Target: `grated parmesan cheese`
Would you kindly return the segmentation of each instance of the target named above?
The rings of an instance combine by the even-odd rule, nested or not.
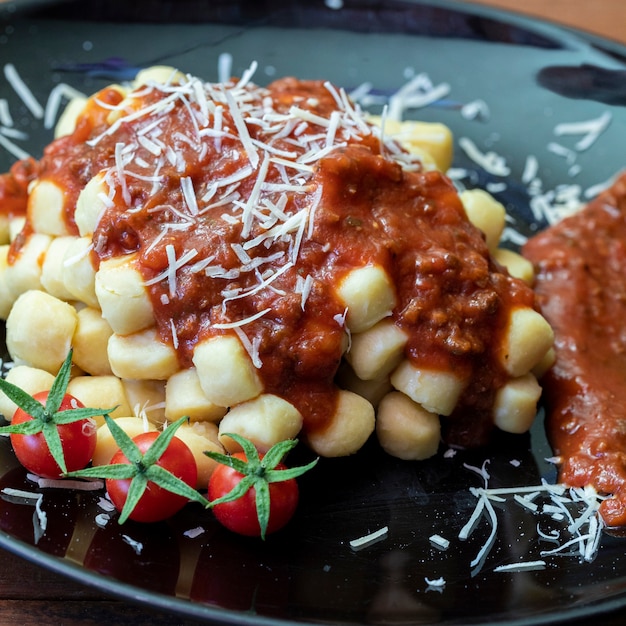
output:
[[[3,133],[0,133],[0,145],[4,148],[13,156],[18,159],[23,159],[27,158],[31,155],[21,148],[12,141],[6,137]]]
[[[470,565],[480,570],[494,545],[498,526],[498,520],[492,502],[504,502],[509,497],[533,514],[555,521],[568,521],[567,526],[560,530],[553,530],[548,533],[541,530],[539,522],[537,529],[539,538],[558,544],[554,549],[541,551],[540,556],[564,555],[575,556],[587,562],[594,559],[599,546],[603,525],[597,509],[604,498],[600,496],[590,487],[582,488],[566,487],[560,484],[552,485],[544,482],[540,485],[507,488],[489,489],[486,484],[481,488],[471,488],[470,492],[477,498],[477,503],[471,517],[459,533],[459,539],[466,540],[472,533],[486,512],[490,527],[489,535]],[[466,468],[477,472],[485,480],[485,469],[466,466]],[[549,501],[539,507],[534,501],[540,496],[547,497]],[[516,565],[520,567],[527,567],[521,564]]]
[[[516,493],[513,497],[515,501],[525,508],[533,512],[537,512],[539,509],[537,505],[531,500],[527,497],[524,497]]]
[[[7,63],[4,67],[4,75],[10,85],[28,109],[35,119],[42,119],[44,116],[44,109],[35,97],[30,89],[23,80],[19,74],[15,66],[11,63]]]
[[[213,328],[220,329],[235,329],[242,326],[252,322],[264,316],[271,311],[271,308],[267,308],[261,311],[260,311],[255,314],[243,319],[231,322],[222,323],[218,323],[212,324]]]
[[[100,480],[84,480],[58,479],[52,479],[37,477],[34,482],[41,488],[64,489],[79,491],[96,491],[104,488],[104,481]]]
[[[193,528],[186,531],[182,534],[186,537],[193,539],[201,535],[205,532],[205,530],[202,526],[198,526],[198,527]]]
[[[440,535],[436,534],[432,534],[429,538],[430,543],[437,548],[443,550],[447,550],[450,544],[449,540],[446,539]]]
[[[142,553],[143,547],[142,543],[131,538],[129,535],[123,534],[122,537],[123,541],[129,545],[134,551],[138,555]]]
[[[112,518],[106,513],[99,513],[94,519],[94,520],[97,526],[101,528],[104,528],[110,520]]]
[[[576,152],[556,142],[549,142],[547,146],[548,151],[558,156],[564,157],[569,164],[573,165],[577,157]]]
[[[16,504],[23,505],[34,506],[33,521],[33,525],[34,543],[37,544],[47,529],[47,513],[42,509],[43,495],[24,490],[6,487],[0,491],[0,496],[4,500]]]
[[[580,122],[558,124],[554,130],[555,135],[559,136],[568,135],[576,135],[580,134],[584,135],[576,144],[576,150],[580,151],[584,151],[591,147],[602,133],[607,129],[612,119],[612,115],[609,111],[605,111],[602,115],[597,118]]]
[[[4,98],[0,98],[0,124],[4,127],[13,127],[13,121],[8,104],[8,101]]]
[[[4,487],[0,492],[5,500],[11,502],[22,504],[33,504],[42,497],[42,495],[24,490],[7,487]]]
[[[440,591],[445,587],[446,583],[445,579],[442,577],[435,579],[430,579],[425,576],[425,581],[427,585],[428,589],[426,590],[436,590]]]
[[[108,497],[103,497],[101,496],[98,500],[98,507],[104,511],[107,512],[112,512],[115,510],[115,506]]]
[[[28,135],[22,131],[16,129],[11,127],[6,127],[0,126],[0,132],[3,136],[15,139],[22,140],[27,139]]]
[[[490,116],[490,110],[487,104],[484,100],[478,99],[464,104],[461,108],[461,114],[465,119],[472,120],[478,119],[479,120],[487,120]]]
[[[259,354],[259,343],[260,339],[256,337],[251,341],[245,333],[240,327],[236,326],[232,328],[241,342],[244,348],[250,357],[252,363],[255,368],[260,369],[262,366],[262,361]]]
[[[220,53],[218,57],[218,82],[223,84],[227,83],[230,79],[232,74],[232,66],[233,58],[230,53]]]
[[[460,137],[458,142],[460,147],[471,160],[478,165],[488,173],[497,176],[505,177],[511,175],[511,170],[507,164],[505,158],[493,151],[490,151],[485,153],[481,152],[473,141],[466,137]]]
[[[494,568],[494,572],[510,572],[533,571],[545,569],[546,565],[545,561],[541,560],[536,560],[534,561],[530,561],[524,562],[514,563],[498,566]]]
[[[50,91],[45,108],[43,117],[44,123],[44,128],[48,129],[52,129],[58,116],[59,110],[63,100],[71,100],[77,98],[82,98],[86,97],[83,93],[64,83],[59,83]]]
[[[449,94],[451,89],[449,83],[441,83],[435,86],[428,75],[424,73],[420,73],[413,78],[390,97],[388,115],[390,120],[402,120],[406,111],[410,109],[423,108],[445,97]]]
[[[354,550],[358,550],[369,546],[382,540],[387,537],[388,531],[388,527],[386,526],[380,529],[369,534],[353,540],[349,541],[350,547]]]
[[[528,155],[526,158],[524,169],[521,177],[521,181],[525,184],[529,184],[536,179],[539,169],[539,164],[537,158],[533,155]]]

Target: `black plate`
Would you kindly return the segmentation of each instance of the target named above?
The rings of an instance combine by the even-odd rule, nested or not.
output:
[[[296,623],[533,624],[562,621],[626,606],[626,569],[623,540],[605,534],[595,561],[586,564],[573,557],[547,557],[544,570],[512,573],[494,572],[497,565],[538,558],[537,517],[510,503],[500,508],[498,539],[484,564],[469,566],[490,530],[484,519],[468,541],[459,541],[458,534],[471,515],[476,501],[467,488],[482,485],[479,476],[463,465],[480,466],[489,458],[490,486],[532,485],[555,476],[540,417],[529,436],[498,438],[488,450],[438,457],[424,463],[401,462],[385,455],[372,443],[353,458],[322,461],[316,471],[302,478],[302,504],[290,528],[263,543],[231,536],[194,505],[164,524],[97,527],[98,494],[45,491],[43,502],[49,528],[37,543],[33,533],[33,507],[0,500],[0,545],[48,568],[117,595],[192,617],[230,624]],[[139,0],[132,2],[22,2],[0,7],[0,47],[3,63],[12,63],[42,105],[55,85],[62,81],[86,93],[131,76],[135,69],[157,63],[170,64],[209,80],[216,80],[219,54],[232,54],[234,74],[241,74],[255,59],[259,65],[255,80],[262,84],[282,75],[328,79],[350,90],[368,81],[377,95],[386,98],[414,76],[424,72],[434,84],[449,83],[450,93],[430,107],[408,111],[408,117],[440,121],[451,127],[456,138],[469,137],[482,152],[494,151],[505,157],[510,173],[503,177],[488,174],[458,150],[455,166],[468,169],[467,185],[488,185],[515,215],[517,230],[528,234],[545,225],[531,211],[528,184],[522,180],[528,154],[536,156],[544,192],[577,183],[584,201],[585,191],[610,179],[624,164],[626,50],[614,44],[502,13],[447,2],[345,1],[339,10],[333,1],[212,2]],[[2,78],[1,97],[6,99],[16,128],[28,136],[4,137],[36,157],[52,136]],[[580,136],[555,136],[556,124],[596,119],[608,111],[612,117],[609,128],[585,151],[575,149]],[[33,490],[5,440],[0,443],[0,486]],[[389,531],[381,541],[361,550],[351,549],[349,541],[383,527]],[[489,113],[473,120],[463,106],[480,99],[488,103]],[[450,539],[451,547],[441,552],[428,539],[435,533]],[[0,147],[0,170],[7,170],[14,159]],[[557,155],[548,144],[558,143],[569,151]],[[184,532],[198,527],[205,531],[193,539]],[[444,577],[443,589],[426,583]]]

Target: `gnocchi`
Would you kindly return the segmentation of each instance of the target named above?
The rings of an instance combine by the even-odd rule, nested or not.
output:
[[[203,392],[210,401],[219,406],[227,407],[241,403],[256,397],[262,392],[263,386],[254,366],[237,336],[219,335],[196,345],[193,355],[193,363],[196,369]]]
[[[70,349],[77,322],[77,311],[69,304],[39,290],[29,290],[18,297],[6,320],[6,337],[7,349],[16,363],[28,365],[55,374],[60,368]]]
[[[24,214],[5,219],[0,256],[0,315],[7,322],[7,347],[16,364],[9,376],[29,390],[47,386],[72,347],[75,368],[69,390],[85,404],[116,407],[113,416],[129,434],[162,427],[186,415],[191,421],[176,434],[191,447],[199,465],[199,485],[205,484],[214,466],[202,450],[233,451],[238,447],[226,433],[243,434],[263,452],[280,440],[300,437],[319,455],[331,457],[355,454],[374,433],[385,451],[402,459],[422,460],[436,453],[442,437],[440,418],[452,419],[471,399],[479,367],[492,367],[498,384],[488,419],[502,431],[525,432],[533,420],[540,391],[535,375],[549,366],[554,334],[530,301],[533,267],[517,254],[499,247],[506,217],[504,207],[483,190],[457,192],[442,173],[452,162],[452,135],[446,125],[368,118],[347,100],[343,103],[332,85],[284,79],[264,89],[246,81],[214,86],[168,66],[143,69],[133,83],[70,102],[55,132],[79,143],[78,125],[93,127],[89,145],[104,150],[87,179],[75,179],[74,195],[53,168],[30,183]],[[115,445],[101,427],[95,463],[106,463]],[[194,132],[176,122],[178,111],[194,117]],[[14,410],[7,398],[0,397],[0,410],[6,415]],[[319,96],[304,101],[297,95],[302,87]],[[474,293],[462,307],[454,298],[459,293]],[[508,291],[523,295],[504,309]],[[245,130],[247,123],[259,130],[253,141]],[[271,146],[285,139],[289,152]],[[468,339],[466,328],[483,329]],[[238,159],[224,160],[222,154],[239,154]]]

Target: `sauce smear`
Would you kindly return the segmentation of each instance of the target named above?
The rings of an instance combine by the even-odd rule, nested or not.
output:
[[[624,326],[626,308],[626,176],[622,176],[617,182],[580,212],[532,238],[522,251],[536,266],[536,294],[541,311],[554,329],[556,361],[542,381],[547,410],[547,434],[554,451],[561,458],[560,481],[572,486],[591,485],[602,493],[615,495],[601,503],[600,512],[607,526],[626,526],[626,331]]]

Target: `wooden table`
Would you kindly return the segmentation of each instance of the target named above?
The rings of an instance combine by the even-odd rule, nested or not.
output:
[[[469,4],[481,4],[523,14],[576,28],[620,42],[626,43],[626,3],[621,0],[596,0],[590,1],[578,0],[467,0]]]
[[[0,551],[0,625],[19,624],[25,626],[53,623],[68,626],[111,624],[117,626],[134,625],[190,625],[196,622],[160,613],[106,596],[96,590],[43,569],[7,552]],[[561,23],[626,43],[626,2],[619,0],[472,0],[473,3],[502,8]],[[622,626],[626,621],[626,610],[603,617],[599,620],[604,626]],[[569,623],[571,626],[582,626],[588,623],[588,619]]]

